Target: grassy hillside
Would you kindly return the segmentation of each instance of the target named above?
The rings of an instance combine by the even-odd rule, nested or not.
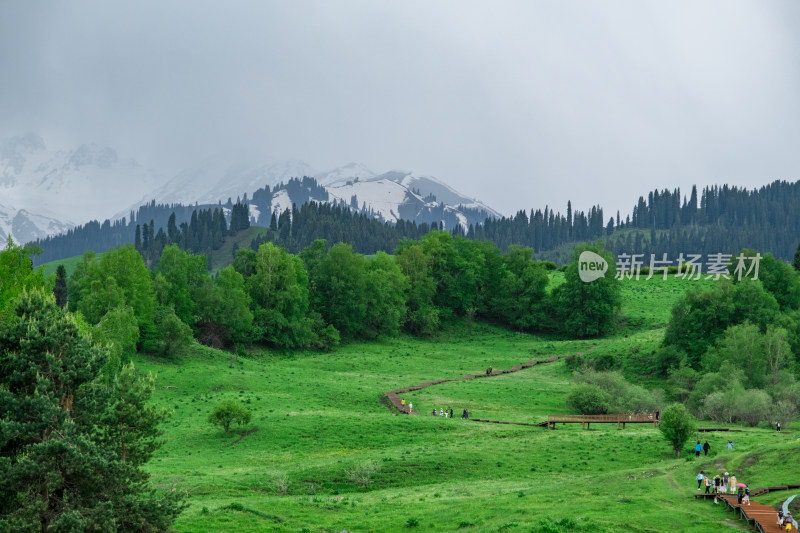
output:
[[[81,255],[42,264],[41,267],[45,276],[48,277],[55,274],[57,269],[60,264],[64,265],[66,270],[67,276],[70,276],[74,271],[78,263],[83,259],[83,255]],[[103,254],[101,253],[96,254],[98,260]]]
[[[717,531],[731,520],[720,506],[693,500],[697,470],[726,469],[753,487],[800,481],[800,467],[797,463],[798,436],[793,425],[779,434],[768,428],[745,429],[740,433],[701,434],[712,445],[710,457],[676,459],[656,429],[646,425],[617,429],[615,425],[598,425],[584,431],[579,425],[559,426],[557,430],[464,421],[457,417],[467,407],[473,417],[516,422],[538,422],[548,414],[567,413],[563,400],[572,383],[563,361],[540,365],[511,374],[433,386],[405,396],[422,416],[400,415],[382,403],[382,392],[431,380],[481,373],[487,366],[503,370],[529,360],[569,354],[608,354],[626,361],[644,357],[658,346],[673,303],[691,281],[654,279],[624,283],[625,319],[616,335],[602,340],[568,341],[516,333],[478,323],[469,328],[455,324],[432,340],[403,337],[345,346],[332,353],[262,351],[245,358],[203,348],[179,360],[137,359],[138,369],[158,374],[156,400],[175,411],[166,425],[165,443],[148,467],[158,488],[187,491],[190,506],[174,525],[180,531],[592,531]],[[254,412],[246,436],[227,435],[206,421],[209,411],[223,399],[237,399]],[[368,487],[360,486],[347,474],[372,463],[379,468]],[[455,420],[430,416],[431,409],[450,407],[458,414]],[[732,452],[724,447],[730,437],[737,442]]]

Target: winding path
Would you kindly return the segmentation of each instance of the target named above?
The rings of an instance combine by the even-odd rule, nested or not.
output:
[[[532,360],[520,365],[516,365],[506,370],[494,370],[481,374],[468,375],[457,378],[427,381],[414,386],[387,391],[384,394],[393,407],[402,413],[413,415],[419,415],[419,411],[409,411],[403,404],[399,395],[443,383],[450,382],[492,377],[515,372],[541,364],[554,362],[566,356],[564,354],[559,356],[552,356],[543,360]],[[510,422],[504,422],[484,420],[479,420],[483,422],[504,423]],[[542,424],[520,424],[523,425],[533,425],[537,426]]]

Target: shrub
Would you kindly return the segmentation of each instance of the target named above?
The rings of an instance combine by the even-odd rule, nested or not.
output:
[[[208,421],[212,424],[217,425],[221,425],[227,434],[232,423],[242,426],[250,422],[252,412],[232,400],[226,400],[217,405],[208,416]]]
[[[586,383],[582,383],[577,385],[571,390],[566,399],[566,406],[583,414],[591,415],[608,413],[610,405],[612,400],[611,396],[598,386]]]
[[[380,464],[376,461],[369,460],[355,465],[345,471],[345,476],[352,482],[362,487],[367,487],[372,484],[374,475],[380,470]]]

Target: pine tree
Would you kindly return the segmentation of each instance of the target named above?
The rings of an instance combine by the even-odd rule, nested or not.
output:
[[[53,297],[41,291],[24,292],[17,301],[14,322],[4,325],[0,342],[0,530],[7,531],[70,531],[109,530],[112,523],[117,531],[165,531],[184,507],[177,491],[157,495],[148,488],[148,474],[140,469],[158,445],[155,439],[159,434],[157,424],[166,416],[163,412],[146,406],[153,389],[152,381],[138,379],[129,366],[111,387],[104,387],[98,379],[107,352],[79,333],[77,324],[71,315],[57,306]]]
[[[794,255],[793,265],[795,269],[796,270],[800,271],[800,244],[798,244],[798,246]]]
[[[53,291],[55,297],[56,303],[60,308],[64,308],[67,302],[67,279],[66,270],[63,264],[57,266],[55,283]]]

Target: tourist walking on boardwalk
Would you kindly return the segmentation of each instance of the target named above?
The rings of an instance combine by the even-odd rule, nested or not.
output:
[[[706,475],[704,480],[705,488],[705,494],[710,494],[710,490],[712,486],[712,479],[707,476]]]
[[[737,493],[737,502],[740,507],[741,507],[744,494],[743,492],[743,488],[739,487]]]
[[[750,503],[750,491],[749,487],[745,486],[744,489],[744,494],[740,505],[744,505],[746,503],[749,507]]]
[[[721,491],[726,494],[728,491],[729,476],[728,472],[725,472],[722,478],[722,487]]]
[[[699,457],[702,449],[702,447],[699,440],[698,442],[697,440],[696,448],[695,446],[696,457]]]
[[[707,456],[710,448],[710,446],[707,440],[706,440],[703,445],[703,447],[704,455]]]
[[[701,487],[705,477],[703,471],[702,471],[697,475],[696,479],[698,483],[698,491],[701,490]]]
[[[735,475],[731,475],[730,478],[730,493],[736,493],[736,488],[737,480]]]
[[[719,492],[721,484],[721,479],[719,475],[715,475],[713,479],[713,491],[715,495]]]

